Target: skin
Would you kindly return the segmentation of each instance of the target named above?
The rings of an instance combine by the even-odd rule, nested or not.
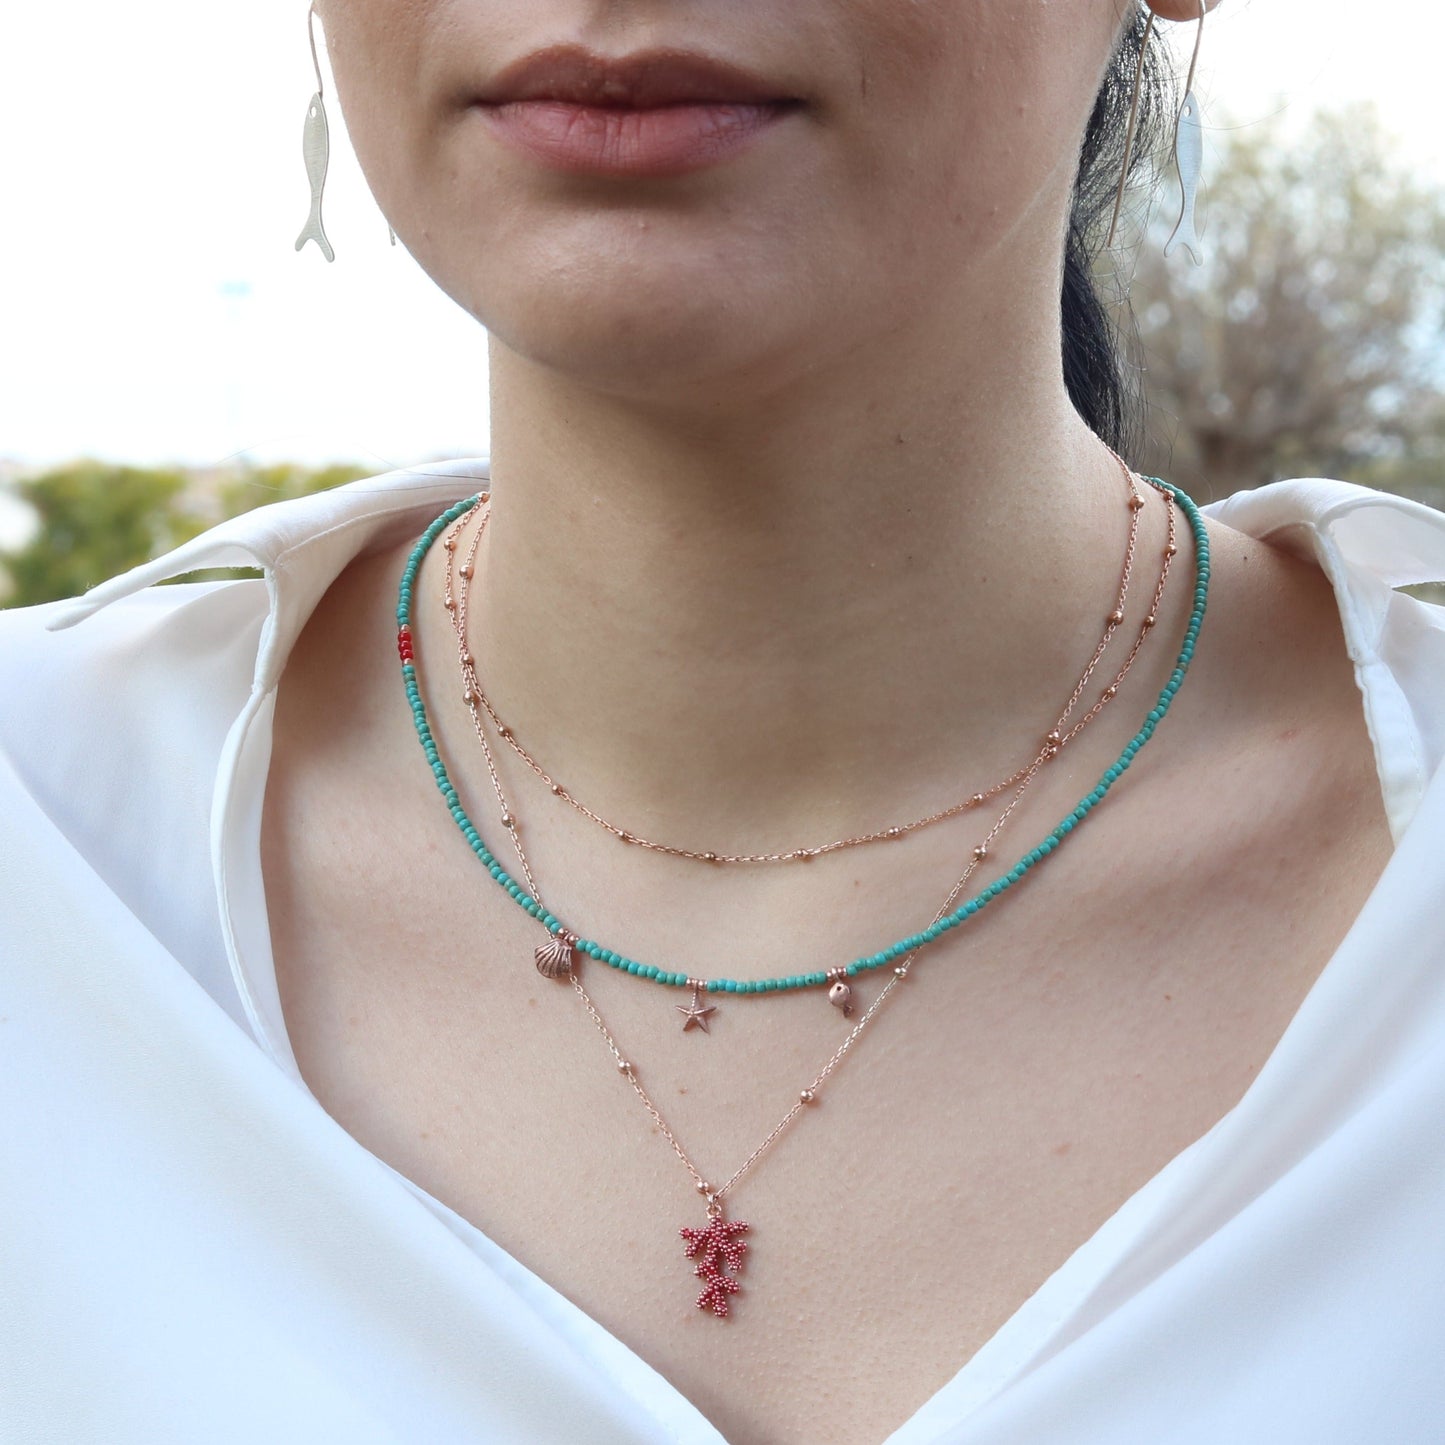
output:
[[[1057,299],[1063,230],[1078,141],[1121,19],[1116,0],[801,0],[626,6],[559,0],[328,0],[321,12],[347,127],[380,206],[413,256],[489,333],[496,497],[474,584],[474,650],[490,696],[537,757],[592,806],[654,838],[731,852],[822,842],[924,814],[1011,772],[1067,696],[1113,602],[1128,519],[1119,470],[1069,405],[1060,374]],[[1198,660],[1165,725],[1089,824],[1011,900],[937,946],[807,1115],[739,1187],[735,1214],[756,1224],[746,1318],[723,1326],[690,1310],[675,1226],[702,1218],[695,1194],[571,996],[529,967],[538,930],[489,884],[439,808],[396,691],[391,611],[409,537],[349,566],[304,629],[280,688],[262,848],[279,982],[297,1061],[318,1099],[366,1145],[458,1210],[650,1361],[735,1442],[878,1442],[938,1389],[1125,1200],[1239,1100],[1376,881],[1392,846],[1332,591],[1314,565],[1214,525],[1214,586]],[[711,870],[620,847],[501,758],[544,898],[615,948],[695,972],[753,978],[846,959],[921,927],[956,880],[975,825],[948,824],[796,868]],[[700,46],[738,61],[809,105],[764,142],[726,165],[661,183],[579,181],[542,171],[484,134],[464,97],[512,59],[563,38],[618,53],[653,44]],[[592,968],[586,985],[685,1144],[724,1178],[758,1143],[841,1038],[838,1015],[813,993],[720,1008],[710,1038],[677,1030],[673,994]],[[1014,858],[1070,809],[1112,761],[1169,674],[1189,607],[1187,544],[1155,629],[1118,701],[1036,783],[1004,851]],[[495,850],[487,777],[461,697],[446,692],[432,708],[442,754]],[[451,656],[437,547],[418,586],[418,655]],[[1135,588],[1151,589],[1165,539],[1165,506],[1153,495],[1142,519]],[[374,826],[352,827],[360,795]]]

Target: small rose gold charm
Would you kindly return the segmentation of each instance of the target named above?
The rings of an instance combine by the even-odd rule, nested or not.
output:
[[[829,990],[829,1001],[842,1012],[845,1017],[852,1013],[852,989],[846,981],[844,968],[839,967],[829,971],[829,978],[833,980],[832,985]]]
[[[548,941],[535,950],[535,959],[538,970],[545,978],[564,979],[570,975],[573,963],[575,936],[565,933],[559,933],[550,937]]]
[[[696,1026],[704,1032],[710,1032],[708,1025],[708,1016],[717,1009],[715,1005],[700,1006],[699,1001],[704,985],[704,980],[689,978],[693,991],[691,1005],[678,1005],[674,1007],[685,1016],[683,1027],[684,1033]]]

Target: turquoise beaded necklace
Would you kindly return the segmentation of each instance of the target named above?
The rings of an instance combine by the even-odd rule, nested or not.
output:
[[[1157,477],[1149,480],[1169,492],[1186,514],[1196,543],[1196,572],[1193,606],[1175,667],[1144,723],[1095,786],[1046,838],[1020,858],[1012,869],[922,931],[902,938],[880,952],[857,958],[841,969],[842,976],[851,977],[880,968],[932,942],[981,910],[1050,855],[1095,808],[1149,740],[1170,707],[1190,667],[1207,603],[1210,569],[1209,545],[1204,519],[1192,499],[1178,487]],[[432,734],[415,671],[411,627],[413,588],[421,563],[438,535],[481,500],[480,492],[451,506],[428,526],[411,553],[401,579],[397,612],[398,642],[405,692],[410,704],[418,737],[439,789],[462,835],[490,875],[519,906],[536,918],[557,938],[569,941],[574,949],[619,971],[671,987],[689,987],[695,982],[691,976],[634,960],[573,933],[507,872],[488,848],[460,802]],[[825,986],[835,982],[839,969],[753,980],[709,979],[702,984],[708,993],[762,994]]]

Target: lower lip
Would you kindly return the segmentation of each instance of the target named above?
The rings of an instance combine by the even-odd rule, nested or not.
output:
[[[488,123],[507,142],[555,169],[573,173],[624,176],[674,176],[719,163],[736,155],[798,107],[794,103],[758,104],[707,103],[670,105],[644,109],[604,108],[550,100],[540,100],[478,106]]]

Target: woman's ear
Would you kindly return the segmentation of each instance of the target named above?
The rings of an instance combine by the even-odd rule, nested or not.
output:
[[[1177,22],[1198,21],[1202,18],[1201,0],[1145,0],[1160,20]],[[1203,0],[1203,10],[1214,10],[1221,0]]]

